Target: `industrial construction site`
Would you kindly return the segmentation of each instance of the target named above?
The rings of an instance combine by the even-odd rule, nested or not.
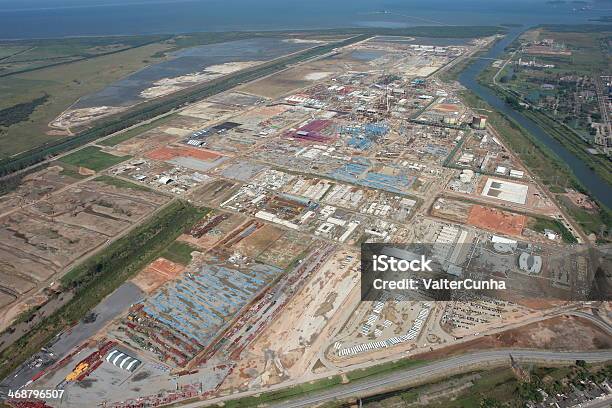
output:
[[[440,73],[494,41],[494,37],[445,44],[439,39],[380,36],[361,41],[186,106],[128,137],[112,136],[89,146],[98,162],[75,153],[59,158],[44,170],[28,175],[17,190],[0,198],[0,304],[3,330],[28,307],[57,308],[71,299],[72,291],[58,293],[62,275],[87,257],[102,250],[179,199],[205,210],[194,224],[178,232],[172,245],[145,264],[87,316],[59,335],[0,384],[0,392],[19,389],[65,389],[62,398],[44,401],[50,407],[149,407],[199,400],[313,380],[316,376],[341,374],[402,357],[420,359],[430,353],[471,349],[473,340],[499,338],[494,347],[511,347],[506,331],[528,324],[547,325],[550,318],[580,312],[583,307],[564,294],[590,291],[584,285],[595,272],[586,255],[567,260],[562,254],[576,251],[585,240],[484,116],[464,104],[459,83],[442,81]],[[499,279],[511,281],[531,297],[487,297],[440,302],[430,298],[410,299],[386,291],[375,301],[360,300],[361,245],[365,243],[439,244],[438,258],[455,277],[481,267]],[[601,328],[575,316],[575,324],[592,348],[612,348],[612,341]],[[20,332],[3,331],[0,348],[9,346]],[[145,96],[165,92],[172,84],[159,81]],[[563,349],[562,332],[552,332],[550,342]],[[536,344],[534,338],[520,338],[525,348]],[[20,322],[24,328],[36,324],[37,317]],[[23,401],[7,400],[8,405],[21,408]]]

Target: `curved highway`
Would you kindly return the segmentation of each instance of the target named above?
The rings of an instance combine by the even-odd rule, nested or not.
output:
[[[577,360],[584,360],[588,362],[596,362],[612,360],[612,350],[589,352],[561,352],[514,349],[505,349],[466,354],[432,362],[424,366],[402,370],[396,370],[386,374],[337,386],[272,405],[276,407],[291,408],[308,407],[328,401],[359,396],[373,395],[393,387],[411,386],[409,384],[425,383],[429,380],[436,379],[441,373],[456,374],[467,372],[486,365],[510,364],[510,354],[518,362],[539,362],[543,361],[570,362]],[[284,388],[283,386],[274,387],[241,393],[200,402],[186,404],[184,407],[195,408],[207,406],[226,401]]]
[[[421,381],[428,378],[434,378],[442,372],[449,372],[466,371],[473,369],[474,365],[500,363],[509,362],[509,355],[513,356],[515,360],[527,362],[542,361],[568,361],[583,360],[590,362],[612,360],[612,351],[606,351],[590,353],[578,352],[555,352],[520,350],[495,350],[480,353],[464,355],[432,363],[426,366],[415,368],[411,370],[394,372],[384,376],[348,384],[324,391],[316,395],[309,395],[296,399],[284,402],[273,406],[288,408],[307,407],[330,400],[372,394],[389,387],[400,386],[405,383]]]

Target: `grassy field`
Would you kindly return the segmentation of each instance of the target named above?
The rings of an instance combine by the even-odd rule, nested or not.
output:
[[[347,374],[347,378],[352,381],[363,378],[382,374],[399,369],[403,369],[407,368],[416,367],[425,363],[425,361],[408,359],[402,359],[402,360],[390,362],[369,367],[368,368],[351,371]]]
[[[562,237],[562,240],[567,243],[577,243],[576,239],[573,235],[560,221],[547,218],[539,217],[537,218],[533,218],[533,223],[529,227],[534,230],[538,232],[543,233],[547,229],[555,232]]]
[[[303,384],[302,384],[277,391],[263,393],[257,396],[247,397],[236,400],[232,400],[225,402],[224,407],[229,408],[246,408],[255,407],[261,404],[276,402],[303,395],[320,390],[326,389],[341,383],[341,380],[339,376],[334,376],[332,377]]]
[[[179,241],[176,241],[169,245],[166,249],[160,256],[165,258],[173,262],[186,266],[191,262],[192,258],[191,253],[197,249],[187,243]]]
[[[584,210],[571,202],[567,197],[561,196],[557,196],[559,202],[567,211],[570,215],[585,231],[585,232],[595,234],[598,238],[598,242],[606,242],[606,240],[601,237],[602,228],[605,230],[612,228],[612,213],[610,209],[602,208],[596,212]],[[609,240],[610,236],[606,239]]]
[[[71,165],[64,163],[61,164],[62,170],[59,174],[77,179],[82,179],[87,177],[88,176],[80,173],[79,172],[79,168],[76,166]]]
[[[0,378],[4,378],[18,366],[39,350],[56,335],[81,319],[97,304],[159,255],[187,228],[192,225],[207,212],[182,201],[173,201],[144,224],[140,226],[68,272],[61,280],[63,289],[74,291],[74,296],[69,302],[49,316],[13,344],[0,353]]]
[[[99,147],[93,146],[88,146],[65,156],[58,160],[61,163],[65,163],[73,166],[86,168],[97,172],[113,166],[130,158],[130,156],[116,156],[103,152]]]
[[[287,388],[277,391],[263,393],[257,396],[243,398],[236,400],[226,402],[224,407],[233,408],[243,408],[256,406],[266,403],[277,402],[291,398],[302,396],[314,391],[323,390],[343,383],[338,375],[327,378]],[[363,369],[348,372],[346,376],[349,381],[352,381],[382,374],[395,370],[399,370],[417,366],[425,363],[425,361],[403,359],[401,360],[382,364]]]
[[[523,114],[542,127],[551,135],[565,146],[569,150],[588,164],[591,169],[593,170],[612,186],[612,163],[603,155],[595,155],[588,153],[586,149],[592,147],[585,142],[577,135],[573,131],[562,124],[550,118],[544,112],[529,110],[525,110]]]
[[[568,26],[563,29],[553,26],[544,26],[539,32],[541,38],[548,38],[552,39],[556,42],[565,44],[568,49],[572,50],[572,55],[567,58],[567,62],[561,65],[561,69],[568,70],[579,73],[590,73],[595,70],[609,72],[612,68],[612,60],[607,51],[607,43],[612,32],[612,25],[600,25],[597,31],[586,32],[584,31],[572,31],[572,26]]]
[[[0,78],[0,109],[5,109],[23,103],[28,103],[47,94],[49,97],[45,104],[40,106],[25,120],[7,127],[0,127],[0,159],[14,154],[59,139],[47,125],[81,97],[100,90],[109,84],[151,63],[162,60],[151,57],[156,53],[169,49],[169,44],[156,43],[149,45],[124,51],[120,53],[98,57],[68,64],[15,75],[8,77]]]
[[[503,369],[496,371],[488,372],[476,380],[468,393],[463,393],[452,401],[446,400],[435,402],[429,405],[433,408],[457,408],[480,407],[482,401],[486,398],[492,398],[502,401],[508,401],[512,399],[515,393],[517,381],[511,369]],[[420,395],[418,391],[413,390],[412,394]]]
[[[127,36],[90,37],[55,39],[41,39],[10,41],[0,41],[0,78],[16,74],[90,58],[117,53],[151,43],[164,41],[170,37],[166,35]]]

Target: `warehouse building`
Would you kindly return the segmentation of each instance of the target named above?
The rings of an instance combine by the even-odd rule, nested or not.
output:
[[[141,361],[117,349],[113,349],[106,357],[106,361],[122,369],[132,372],[141,364]]]

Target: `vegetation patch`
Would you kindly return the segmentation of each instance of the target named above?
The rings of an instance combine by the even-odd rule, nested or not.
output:
[[[313,392],[322,390],[336,386],[341,385],[342,381],[341,376],[334,376],[323,379],[272,392],[263,393],[259,395],[226,402],[225,407],[232,408],[253,407],[265,403],[276,402],[291,398],[298,397]],[[425,363],[425,361],[404,359],[397,361],[386,363],[347,373],[346,377],[351,381],[385,373],[390,371],[404,369],[418,366]]]
[[[390,371],[415,367],[422,365],[426,362],[422,360],[403,359],[401,360],[395,361],[381,364],[362,369],[355,370],[350,372],[346,374],[347,378],[352,381],[363,378],[386,373]]]
[[[83,179],[87,177],[87,175],[81,174],[78,167],[64,163],[62,163],[62,169],[59,174],[63,176],[65,176],[73,178],[78,180],[79,179]]]
[[[101,151],[100,147],[92,146],[88,146],[65,156],[58,160],[60,162],[79,167],[83,167],[97,172],[113,166],[132,157],[130,156],[117,156]]]
[[[0,110],[0,126],[8,127],[15,124],[28,120],[31,114],[35,111],[37,107],[46,103],[50,96],[46,95],[35,99],[29,102],[17,104],[13,106]]]
[[[48,167],[48,163],[45,164],[34,167],[36,168],[31,168],[26,171],[18,173],[13,174],[2,178],[0,178],[0,196],[7,194],[16,190],[22,183],[23,178],[30,174],[34,173]]]
[[[174,262],[186,266],[191,262],[192,258],[191,252],[198,250],[189,244],[181,241],[176,241],[169,245],[166,249],[160,256]]]
[[[548,218],[538,217],[532,217],[532,223],[530,224],[530,228],[543,234],[545,230],[549,230],[553,231],[562,237],[562,240],[567,243],[577,243],[576,239],[570,231],[566,228],[564,224],[557,220]]]
[[[331,377],[298,385],[281,390],[263,393],[256,396],[247,397],[236,400],[227,401],[224,406],[227,408],[240,408],[255,407],[261,404],[275,402],[321,390],[341,384],[341,378],[338,376]]]

